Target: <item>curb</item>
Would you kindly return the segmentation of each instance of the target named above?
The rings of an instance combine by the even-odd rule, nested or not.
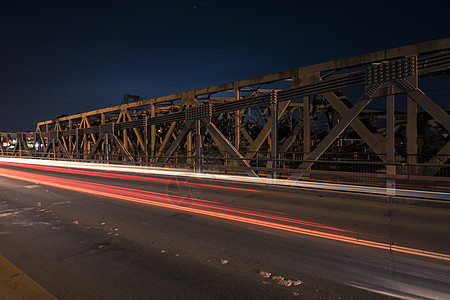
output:
[[[3,300],[18,299],[55,300],[56,298],[41,286],[6,259],[0,255],[0,299]]]

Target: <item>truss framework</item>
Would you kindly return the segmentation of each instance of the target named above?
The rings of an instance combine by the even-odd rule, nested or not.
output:
[[[159,166],[191,167],[198,171],[204,168],[220,167],[233,168],[250,176],[278,177],[282,172],[294,181],[314,170],[314,166],[334,153],[336,159],[345,160],[344,152],[367,153],[370,159],[385,166],[385,173],[389,175],[401,174],[403,170],[394,164],[401,162],[434,166],[420,169],[417,175],[434,175],[447,163],[450,156],[450,107],[440,107],[420,89],[418,79],[427,76],[446,76],[450,70],[450,39],[443,39],[334,61],[162,97],[145,100],[133,95],[125,95],[124,104],[38,123],[35,133],[0,133],[2,141],[1,154],[12,155],[108,161],[120,160],[126,162]],[[424,160],[426,149],[424,132],[430,130],[434,133],[434,151]],[[395,111],[395,95],[407,95],[407,111]],[[364,94],[355,102],[346,96],[347,90],[364,87]],[[386,98],[386,105],[372,109],[369,105],[376,98]],[[395,136],[402,130],[406,131],[406,137]],[[37,148],[30,147],[30,143],[41,145]],[[397,145],[398,139],[407,147]],[[425,111],[418,113],[418,106]]]

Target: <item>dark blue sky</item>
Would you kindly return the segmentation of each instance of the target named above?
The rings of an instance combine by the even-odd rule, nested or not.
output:
[[[0,131],[9,132],[34,130],[37,122],[52,119],[63,114],[71,114],[120,104],[124,93],[135,94],[145,98],[161,96],[345,57],[442,38],[450,37],[448,10],[443,7],[445,1],[427,1],[418,6],[412,1],[401,3],[397,1],[166,1],[84,1],[78,0],[40,1],[0,0]]]

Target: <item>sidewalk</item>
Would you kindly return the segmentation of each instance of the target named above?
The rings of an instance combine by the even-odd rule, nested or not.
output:
[[[24,273],[5,258],[0,255],[0,300],[26,299],[41,300],[53,299],[57,299],[27,275]]]

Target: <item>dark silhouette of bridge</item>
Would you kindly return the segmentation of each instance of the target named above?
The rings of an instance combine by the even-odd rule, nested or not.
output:
[[[8,156],[129,164],[190,169],[199,172],[229,173],[260,177],[348,182],[394,187],[399,184],[428,188],[436,185],[449,189],[450,168],[448,163],[450,155],[450,106],[440,105],[426,94],[429,90],[448,89],[448,85],[442,86],[442,79],[447,80],[450,69],[450,38],[342,59],[156,98],[142,100],[139,96],[125,94],[121,105],[58,118],[38,123],[35,132],[20,133],[1,133],[1,155]]]

